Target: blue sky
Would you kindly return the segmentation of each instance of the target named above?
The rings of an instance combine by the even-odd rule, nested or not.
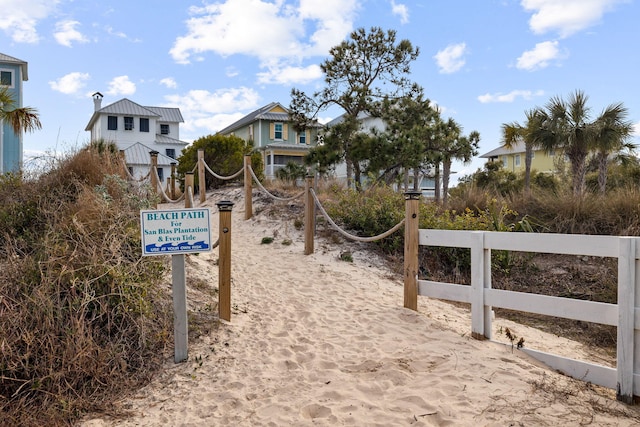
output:
[[[61,153],[87,144],[90,134],[84,130],[94,109],[91,94],[99,90],[104,96],[103,106],[126,97],[142,105],[180,107],[185,120],[180,129],[181,140],[190,141],[218,131],[244,115],[274,100],[288,107],[292,87],[311,93],[323,85],[319,64],[328,57],[328,50],[342,41],[356,28],[377,26],[396,30],[399,39],[407,39],[420,49],[420,57],[412,64],[412,79],[424,87],[427,97],[440,107],[444,118],[452,117],[463,127],[465,135],[474,130],[481,134],[480,155],[500,145],[502,123],[524,120],[526,109],[544,105],[554,96],[566,97],[577,89],[587,93],[594,117],[611,103],[624,102],[636,127],[635,143],[640,143],[640,90],[638,84],[640,32],[640,6],[636,0],[272,0],[182,1],[0,0],[0,52],[28,62],[30,80],[24,83],[24,104],[38,109],[44,129],[24,136],[25,153]],[[473,172],[484,163],[477,158],[469,165],[456,165],[458,176]],[[340,115],[340,110],[327,110],[318,117],[323,122]]]

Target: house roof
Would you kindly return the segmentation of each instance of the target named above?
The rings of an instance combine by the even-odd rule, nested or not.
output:
[[[151,159],[150,152],[155,150],[141,143],[136,143],[124,150],[125,159],[126,165],[151,165]],[[169,166],[173,163],[177,163],[177,160],[165,155],[161,153],[158,153],[158,166]]]
[[[481,158],[488,158],[497,157],[503,155],[523,153],[526,151],[524,142],[520,141],[515,144],[509,148],[503,145],[482,155],[478,156]]]
[[[155,140],[157,143],[168,144],[174,144],[184,146],[188,145],[189,143],[187,142],[172,138],[165,135],[157,134],[156,135]]]
[[[250,113],[223,129],[217,132],[219,134],[228,134],[247,125],[259,120],[279,121],[284,122],[289,122],[290,120],[288,109],[277,102],[272,102]],[[272,111],[278,107],[285,111]]]
[[[178,108],[156,107],[143,106],[132,101],[125,97],[94,112],[90,120],[85,129],[86,131],[90,131],[92,126],[100,115],[107,114],[127,115],[131,116],[154,117],[161,122],[185,122]]]
[[[4,62],[5,63],[10,63],[15,64],[20,66],[22,70],[22,77],[23,81],[27,81],[28,79],[28,66],[27,62],[8,55],[0,53],[0,63]]]

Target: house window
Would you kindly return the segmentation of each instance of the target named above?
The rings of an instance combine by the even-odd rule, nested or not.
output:
[[[521,157],[518,153],[518,155],[515,155],[515,166],[518,167],[521,165]]]
[[[164,181],[164,177],[163,168],[157,168],[158,176],[160,182]]]
[[[147,118],[140,118],[139,121],[140,128],[140,132],[149,132],[149,119]]]
[[[166,149],[165,152],[166,156],[170,157],[174,159],[176,158],[176,156],[175,149]]]
[[[275,123],[274,126],[274,139],[277,140],[282,140],[283,138],[283,124],[281,123]]]
[[[307,140],[306,131],[303,131],[303,132],[299,134],[299,144],[307,144]]]
[[[13,72],[9,70],[0,70],[0,86],[4,86],[13,87]]]
[[[170,131],[169,125],[167,124],[161,124],[160,126],[161,134],[164,135],[168,135]]]
[[[124,117],[124,130],[133,130],[134,126],[133,119],[133,117]]]
[[[249,141],[253,141],[254,140],[253,125],[254,124],[250,124],[248,128],[248,131]]]
[[[502,159],[503,167],[507,167],[508,165],[508,157],[506,156],[502,156]]]
[[[117,116],[108,116],[108,125],[107,129],[110,130],[117,130]]]

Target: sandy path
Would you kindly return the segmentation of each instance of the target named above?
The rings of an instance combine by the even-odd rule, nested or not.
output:
[[[613,426],[640,425],[637,409],[617,403],[613,393],[570,380],[537,364],[521,353],[499,344],[469,338],[470,323],[467,311],[441,302],[421,298],[419,313],[402,308],[402,282],[381,265],[379,260],[355,249],[353,263],[337,260],[342,246],[318,241],[314,255],[304,256],[302,234],[290,224],[264,215],[245,222],[239,193],[228,193],[225,198],[235,198],[232,231],[232,322],[220,324],[198,342],[190,342],[188,362],[176,365],[168,359],[167,368],[153,383],[119,403],[135,415],[125,420],[94,419],[85,421],[82,426],[339,426],[413,426],[450,425],[495,426],[609,425]],[[188,257],[189,275],[195,275],[217,288],[216,252]],[[496,321],[496,326],[511,326],[527,339],[577,354],[581,345],[503,321]],[[192,311],[214,302],[190,299]],[[213,209],[216,228],[218,217],[214,199],[205,203]],[[260,244],[262,237],[275,235],[273,244]]]

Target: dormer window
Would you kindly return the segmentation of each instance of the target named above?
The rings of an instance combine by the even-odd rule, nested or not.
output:
[[[169,124],[161,124],[160,127],[160,133],[163,135],[167,135],[170,133],[170,129]]]
[[[134,126],[134,122],[133,117],[126,117],[125,115],[124,120],[124,130],[133,130]]]

